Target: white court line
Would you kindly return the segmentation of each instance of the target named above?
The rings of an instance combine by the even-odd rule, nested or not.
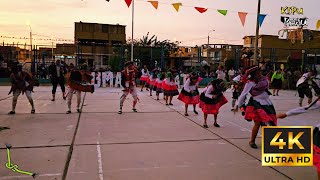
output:
[[[100,132],[98,133],[97,148],[97,152],[98,162],[99,172],[99,176],[100,180],[103,180],[103,173],[102,162],[101,149],[99,141],[100,137]]]
[[[243,129],[251,133],[252,133],[252,130],[250,130],[246,128],[236,124],[229,121],[225,120],[226,121],[233,125],[234,125]],[[261,136],[261,133],[258,133],[259,136]]]

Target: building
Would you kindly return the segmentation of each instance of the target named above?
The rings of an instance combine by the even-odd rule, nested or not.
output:
[[[258,61],[261,63],[270,62],[274,64],[274,68],[283,68],[286,66],[293,66],[298,67],[302,65],[313,64],[320,64],[320,40],[319,42],[320,35],[320,31],[304,30],[308,32],[309,36],[305,36],[302,39],[300,33],[296,33],[293,38],[288,35],[283,38],[273,35],[260,35],[258,41],[258,46],[259,50],[258,55]],[[254,64],[253,59],[254,46],[255,40],[255,36],[246,36],[242,39],[244,39],[243,51],[246,52],[252,51],[252,56],[248,58],[244,56],[242,59],[244,65],[247,66]],[[288,39],[285,37],[289,37]]]
[[[56,48],[55,59],[57,60],[61,60],[68,64],[69,65],[71,63],[75,64],[76,62],[76,45],[74,44],[56,44]]]
[[[126,42],[126,35],[125,26],[121,25],[104,24],[92,23],[79,22],[75,22],[75,44],[76,48],[77,64],[87,63],[91,67],[95,67],[97,68],[102,67],[106,67],[108,64],[108,62],[113,53],[113,49],[112,47],[116,45],[123,44]]]

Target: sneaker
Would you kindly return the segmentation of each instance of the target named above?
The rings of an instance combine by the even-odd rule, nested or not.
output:
[[[120,110],[119,109],[118,114],[122,114],[122,110]]]
[[[15,114],[15,111],[11,111],[7,114],[11,115]]]
[[[134,111],[132,112],[137,112],[137,109],[135,108],[131,109]]]

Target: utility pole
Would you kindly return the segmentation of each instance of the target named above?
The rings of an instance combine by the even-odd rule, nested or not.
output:
[[[134,57],[134,46],[133,48],[134,44],[133,45],[134,37],[134,0],[132,0],[132,35],[131,50],[131,61],[133,61]]]
[[[209,59],[210,52],[209,51],[210,37],[210,33],[215,31],[216,30],[212,30],[208,32],[208,37],[207,50],[207,60],[209,64],[210,58]]]
[[[254,54],[254,62],[255,60],[254,64],[255,62],[257,66],[258,64],[258,47],[259,31],[259,18],[261,6],[261,0],[258,0],[257,18],[256,25],[256,34],[255,39]]]

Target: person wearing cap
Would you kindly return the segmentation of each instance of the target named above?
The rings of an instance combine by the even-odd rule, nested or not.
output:
[[[125,68],[121,73],[121,84],[123,88],[124,88],[122,96],[120,98],[120,109],[118,112],[118,114],[122,114],[122,110],[123,104],[125,100],[129,93],[132,95],[133,99],[133,109],[132,107],[133,112],[137,112],[136,105],[138,98],[137,96],[136,83],[135,83],[137,71],[135,67],[133,62],[130,61],[125,63]]]
[[[148,80],[150,75],[146,65],[144,65],[141,71],[142,75],[141,74],[140,81],[142,85],[141,90],[141,92],[142,92],[145,85]],[[148,91],[148,87],[146,90]]]
[[[276,126],[277,122],[276,112],[272,102],[269,96],[272,94],[268,91],[269,83],[266,77],[262,75],[262,72],[258,66],[254,66],[246,71],[246,75],[250,76],[239,98],[238,104],[233,112],[237,112],[239,107],[243,107],[245,104],[245,99],[248,93],[252,94],[249,101],[245,107],[245,111],[244,118],[248,121],[254,121],[254,125],[252,131],[251,139],[249,144],[252,148],[256,149],[258,148],[255,142],[260,126],[264,126],[267,122],[269,125]]]
[[[81,71],[76,68],[73,64],[70,64],[69,69],[69,73],[66,74],[67,83],[69,87],[66,94],[67,100],[68,109],[66,113],[69,114],[71,113],[71,107],[73,94],[76,94],[77,100],[77,112],[79,113],[81,112],[80,108],[81,98],[81,92],[89,92],[93,93],[94,91],[94,85],[87,85],[83,84],[83,82],[88,83],[90,83],[92,78],[93,78],[91,74],[89,74],[90,72],[83,70]]]
[[[312,83],[311,80],[317,73],[314,69],[313,71],[309,71],[308,73],[303,74],[301,78],[298,80],[296,85],[299,96],[299,106],[302,107],[302,103],[305,95],[308,99],[308,103],[309,105],[312,101],[312,91],[310,87]]]
[[[200,96],[200,101],[199,106],[202,110],[204,114],[204,122],[203,126],[204,128],[208,128],[207,121],[208,114],[213,114],[214,116],[214,126],[216,127],[220,127],[220,126],[217,122],[218,115],[220,107],[221,107],[227,103],[228,101],[223,94],[226,90],[227,89],[225,84],[223,80],[221,79],[213,79],[203,91]]]
[[[168,72],[167,75],[166,79],[164,79],[163,83],[162,81],[162,85],[166,102],[166,105],[173,105],[172,102],[173,96],[175,96],[179,95],[179,92],[177,86],[175,82],[175,80],[171,72]],[[169,99],[169,104],[168,102]]]
[[[200,99],[198,88],[199,83],[201,80],[198,75],[194,72],[192,73],[191,73],[184,84],[184,85],[178,97],[179,100],[185,103],[185,116],[189,116],[188,113],[188,105],[191,104],[193,105],[193,110],[195,114],[199,114],[198,113],[196,110],[196,106],[199,102],[199,97]]]
[[[10,91],[9,91],[8,95],[12,93],[13,93],[12,105],[12,109],[8,114],[13,115],[11,114],[15,114],[15,110],[18,98],[21,93],[23,94],[25,93],[30,104],[32,109],[31,108],[31,113],[34,114],[35,112],[34,102],[32,97],[33,87],[39,85],[37,81],[34,79],[32,75],[24,71],[22,71],[22,67],[19,63],[18,65],[15,65],[12,69],[12,74],[10,75],[11,87]]]

